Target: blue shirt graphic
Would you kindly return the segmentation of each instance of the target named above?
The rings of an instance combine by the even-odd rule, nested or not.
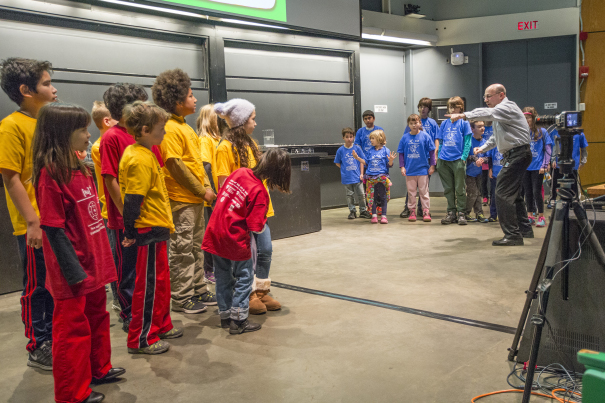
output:
[[[365,153],[372,148],[373,148],[370,141],[369,137],[370,133],[376,130],[385,130],[381,127],[375,125],[372,130],[368,130],[367,127],[363,127],[358,130],[356,134],[354,143],[360,146]]]
[[[434,142],[429,133],[425,131],[421,131],[417,134],[413,135],[410,133],[405,133],[399,143],[397,152],[404,156],[404,162],[407,176],[421,176],[428,175],[430,152],[435,149]]]
[[[493,134],[493,126],[485,126],[484,134],[482,136],[483,139],[487,141]]]
[[[574,161],[574,169],[578,170],[581,159],[581,155],[580,150],[581,149],[588,147],[588,143],[585,136],[584,132],[573,135],[573,144],[572,157]],[[558,131],[556,129],[551,132],[551,137],[554,145],[555,138],[559,137]],[[558,163],[558,156],[557,161]]]
[[[429,134],[434,144],[434,142],[439,128],[435,120],[431,118],[427,118],[425,119],[421,119],[422,127],[423,125],[423,130],[428,134]],[[404,129],[404,134],[410,133],[410,129],[407,125],[405,131]]]
[[[469,122],[461,119],[453,123],[452,123],[450,119],[446,119],[441,125],[436,138],[441,140],[441,145],[439,153],[439,158],[446,161],[455,161],[461,159],[464,149],[464,138],[468,135],[472,135],[472,131]]]
[[[366,174],[370,176],[374,176],[389,173],[389,161],[388,156],[390,155],[390,151],[385,145],[379,150],[377,150],[373,147],[365,153],[367,166]]]
[[[495,179],[498,175],[502,169],[502,160],[503,156],[502,155],[498,150],[497,148],[493,148],[486,153],[486,156],[490,157],[492,161],[492,175]]]
[[[472,177],[476,177],[482,174],[482,167],[480,166],[478,167],[475,162],[470,162],[472,163],[467,163],[466,175]],[[474,155],[473,151],[475,147],[481,147],[484,143],[485,145],[485,141],[482,137],[479,141],[473,137],[471,140],[471,149],[468,156]],[[484,156],[484,154],[478,154],[477,157],[479,158]]]
[[[534,133],[531,134],[531,140],[530,145],[532,156],[532,161],[527,170],[530,171],[540,170],[542,168],[544,160],[544,155],[546,151],[546,145],[550,145],[552,148],[552,140],[545,129],[542,128],[538,130],[540,132],[538,140],[534,140]]]
[[[352,154],[354,150],[360,159],[365,160],[365,155],[359,146],[354,144],[351,148],[346,148],[343,144],[337,151],[334,162],[340,164],[341,180],[343,185],[359,183],[361,181],[360,177],[361,173],[360,168],[360,162],[355,159]]]

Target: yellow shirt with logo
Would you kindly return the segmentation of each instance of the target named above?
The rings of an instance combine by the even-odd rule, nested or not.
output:
[[[164,162],[171,158],[181,159],[183,163],[198,180],[203,184],[206,176],[201,156],[200,140],[195,131],[185,122],[184,118],[173,114],[166,124],[165,127],[166,134],[160,146],[161,154]],[[166,166],[164,166],[163,171],[165,178],[166,186],[170,199],[174,201],[189,203],[203,203],[203,198],[196,196],[178,183],[171,175]]]
[[[106,220],[108,219],[107,212],[106,202],[105,198],[103,182],[103,177],[101,174],[101,166],[100,149],[100,145],[101,137],[91,146],[91,157],[93,161],[95,168],[95,173],[97,184],[98,197],[100,202],[102,206],[101,216]]]
[[[221,140],[216,151],[217,166],[216,173],[217,176],[228,176],[237,169],[240,168],[239,159],[236,163],[232,148],[232,143],[227,140]],[[248,147],[248,159],[249,163],[248,168],[253,169],[258,163],[250,147]],[[267,217],[271,217],[275,215],[271,200],[270,198]],[[266,182],[264,182],[266,187]]]
[[[119,179],[122,202],[126,194],[134,194],[144,196],[140,216],[135,222],[135,228],[163,227],[170,229],[171,233],[175,230],[173,223],[169,197],[165,181],[164,175],[155,155],[152,151],[137,143],[129,146],[125,150],[119,163]]]
[[[36,119],[30,117],[20,112],[15,112],[5,118],[0,123],[0,170],[7,169],[20,173],[20,179],[27,193],[29,200],[39,217],[39,212],[35,196],[35,190],[32,181],[33,164],[32,155],[32,146],[36,124]],[[14,230],[13,234],[17,236],[26,234],[27,230],[27,223],[25,219],[19,212],[10,197],[6,185],[5,189],[8,208]]]

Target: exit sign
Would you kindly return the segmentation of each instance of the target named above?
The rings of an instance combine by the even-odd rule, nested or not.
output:
[[[535,30],[539,29],[538,28],[538,21],[528,21],[526,22],[518,22],[518,23],[517,27],[518,31]]]

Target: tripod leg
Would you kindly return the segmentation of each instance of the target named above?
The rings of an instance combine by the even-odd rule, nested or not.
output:
[[[578,203],[573,203],[573,207],[575,215],[577,219],[584,234],[588,234],[590,244],[599,262],[604,269],[605,267],[605,254],[591,224],[590,223],[587,217],[586,212],[582,206]]]

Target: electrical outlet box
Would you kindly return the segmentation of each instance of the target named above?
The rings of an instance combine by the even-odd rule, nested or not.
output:
[[[579,111],[585,111],[586,109],[586,104],[584,103],[579,103]]]

